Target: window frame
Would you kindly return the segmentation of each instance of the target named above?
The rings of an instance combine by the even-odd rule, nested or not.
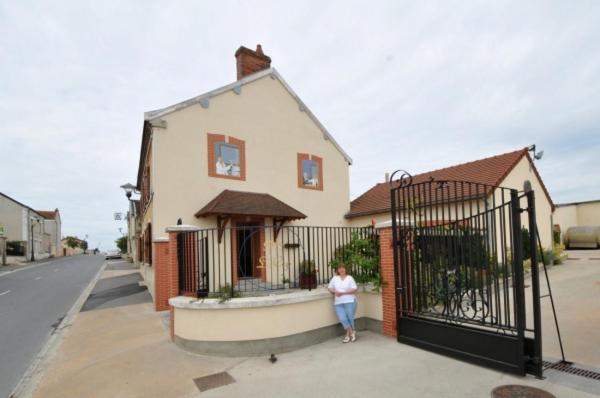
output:
[[[245,150],[245,141],[239,139],[234,137],[219,134],[207,133],[208,169],[208,175],[211,177],[227,179],[245,181],[246,177]],[[216,144],[223,144],[237,148],[239,152],[239,160],[240,174],[239,176],[218,174],[216,170]]]
[[[306,189],[311,190],[323,191],[324,187],[323,172],[323,158],[316,155],[305,153],[297,153],[297,182],[298,188]],[[314,161],[318,168],[318,182],[316,186],[312,186],[304,184],[303,167],[305,160]]]

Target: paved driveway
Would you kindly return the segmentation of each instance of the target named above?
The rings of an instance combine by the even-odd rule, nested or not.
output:
[[[551,267],[548,272],[555,303],[566,356],[567,360],[590,365],[600,368],[600,250],[571,250],[567,252],[569,257],[565,264]],[[560,352],[549,298],[542,298],[542,321],[544,357],[560,358]],[[540,273],[541,294],[545,295],[547,291],[544,273]],[[526,308],[530,314],[531,305]],[[531,293],[529,288],[526,293]]]

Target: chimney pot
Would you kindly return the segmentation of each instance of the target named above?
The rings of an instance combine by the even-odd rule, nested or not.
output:
[[[243,46],[239,47],[235,54],[237,70],[237,78],[238,80],[246,76],[259,71],[270,68],[271,58],[265,55],[260,44],[258,44],[255,51],[252,50]]]
[[[389,172],[386,172],[385,175],[385,182],[389,182],[390,177]]]

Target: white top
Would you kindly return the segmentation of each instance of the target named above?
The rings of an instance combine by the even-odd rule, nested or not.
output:
[[[352,276],[348,275],[343,279],[340,276],[336,275],[331,280],[327,288],[334,289],[340,292],[345,292],[353,289],[357,289],[357,285]],[[335,296],[334,305],[350,303],[356,300],[356,294],[347,294],[349,295]]]

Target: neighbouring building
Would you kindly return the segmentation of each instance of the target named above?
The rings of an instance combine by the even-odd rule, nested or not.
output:
[[[557,203],[554,215],[554,224],[556,229],[561,232],[561,237],[570,227],[587,226],[600,226],[600,200],[592,200],[588,201],[558,204]]]
[[[413,176],[413,184],[430,180],[441,181],[445,180],[466,181],[483,184],[490,186],[510,188],[523,192],[525,183],[529,182],[535,194],[537,224],[542,244],[546,248],[552,247],[552,233],[554,205],[550,196],[536,168],[527,148],[470,162],[423,173]],[[369,225],[384,222],[391,219],[391,212],[390,185],[388,181],[377,184],[351,202],[350,209],[346,216],[352,225]],[[527,218],[523,216],[523,225],[527,226]]]
[[[344,216],[349,210],[349,167],[352,161],[332,136],[271,64],[271,60],[258,44],[256,51],[241,46],[236,52],[237,80],[232,83],[171,106],[145,113],[137,182],[137,188],[141,192],[139,213],[141,234],[138,244],[141,249],[141,272],[151,292],[155,296],[155,262],[161,261],[159,254],[167,247],[167,228],[179,222],[197,227],[219,229],[218,243],[230,242],[234,250],[225,252],[226,257],[240,251],[241,236],[231,236],[227,228],[251,225],[271,225],[275,234],[282,225],[343,226],[348,224]],[[258,272],[261,249],[269,238],[262,233],[248,237],[252,252],[248,256],[250,274]]]
[[[8,254],[30,260],[32,256],[32,250],[36,260],[46,258],[50,256],[50,242],[49,235],[45,231],[45,217],[37,211],[26,205],[0,192],[0,223],[4,228],[7,241]]]
[[[38,213],[44,217],[44,230],[47,240],[45,250],[50,253],[51,256],[62,256],[63,252],[61,242],[61,221],[59,209],[58,208],[52,211],[46,211],[38,210]]]
[[[139,215],[140,204],[139,200],[129,200],[129,209],[127,215],[128,228],[127,237],[127,257],[133,262],[137,264],[141,258],[141,245],[139,244],[141,233],[141,221]]]
[[[67,244],[68,241],[67,238],[63,238],[62,240],[61,238],[61,243],[63,254],[63,256],[71,256],[84,254],[85,251],[81,248],[81,243],[82,245],[83,240],[76,238],[75,239],[76,244],[77,242],[77,247],[72,247]]]

